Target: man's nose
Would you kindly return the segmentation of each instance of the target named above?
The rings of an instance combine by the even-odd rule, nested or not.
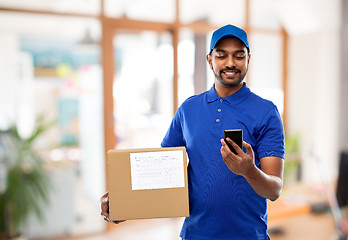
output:
[[[229,55],[226,59],[225,66],[228,67],[233,68],[231,67],[235,66],[235,64],[234,57],[231,55]]]

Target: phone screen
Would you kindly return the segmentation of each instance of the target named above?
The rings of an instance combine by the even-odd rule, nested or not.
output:
[[[231,139],[233,141],[242,149],[243,134],[242,129],[232,129],[228,130],[224,130],[224,138],[231,151],[235,154],[237,154],[237,153],[234,148],[233,148],[231,144],[229,144],[226,140],[227,137]]]

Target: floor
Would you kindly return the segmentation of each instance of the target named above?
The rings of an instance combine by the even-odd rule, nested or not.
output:
[[[106,223],[100,215],[99,205],[89,201],[81,189],[81,187],[76,186],[75,197],[76,204],[75,208],[76,222],[72,230],[65,232],[65,234],[53,237],[35,238],[29,238],[33,240],[123,240],[179,240],[179,234],[184,218],[179,218],[148,219],[146,220],[132,220],[116,225],[110,223]],[[335,229],[333,219],[331,215],[327,213],[323,214],[309,214],[309,213],[293,217],[285,218],[274,222],[270,222],[269,227],[281,231],[275,231],[271,236],[271,240],[307,240],[311,239],[324,240],[331,240],[336,239]],[[57,223],[59,219],[53,219]],[[106,228],[110,229],[105,232]]]
[[[49,240],[107,240],[111,239],[116,240],[162,240],[164,239],[169,240],[180,240],[179,235],[183,220],[182,218],[173,218],[169,219],[160,219],[138,220],[133,220],[122,223],[117,225],[113,225],[110,230],[106,231],[102,233],[84,234],[73,236],[68,236],[59,238],[51,239]]]

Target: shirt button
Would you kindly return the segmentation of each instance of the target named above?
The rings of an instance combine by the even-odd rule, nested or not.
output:
[[[223,101],[223,99],[220,99],[221,104]]]
[[[217,124],[219,121],[220,123],[220,119],[216,119]]]
[[[216,110],[219,112],[221,112],[221,109]]]

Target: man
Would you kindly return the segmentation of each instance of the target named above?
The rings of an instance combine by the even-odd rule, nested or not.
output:
[[[162,142],[162,147],[185,146],[189,157],[188,175],[189,181],[190,216],[186,218],[180,235],[183,239],[192,240],[229,240],[234,239],[253,240],[269,239],[267,232],[267,199],[275,200],[279,197],[283,184],[284,132],[280,116],[276,107],[273,103],[252,93],[243,81],[247,72],[251,55],[247,35],[244,30],[231,25],[227,25],[214,32],[211,41],[210,52],[207,56],[207,61],[214,74],[214,85],[209,91],[189,98],[179,107]],[[238,154],[233,153],[222,138],[224,129],[243,129],[243,150],[229,138],[226,139],[234,148]]]

